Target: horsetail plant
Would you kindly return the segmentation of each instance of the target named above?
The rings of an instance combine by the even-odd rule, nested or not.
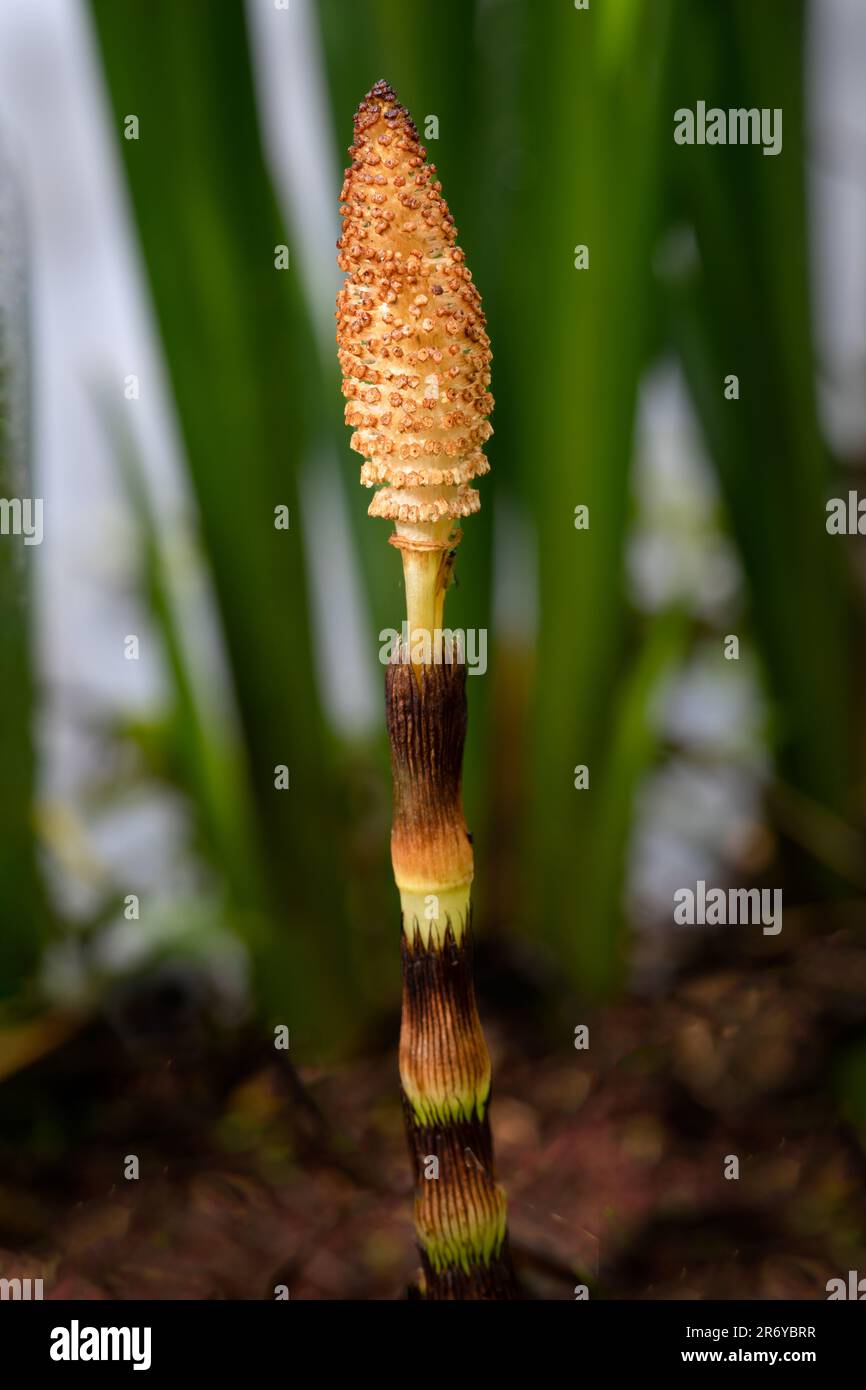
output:
[[[517,1296],[506,1230],[506,1199],[495,1178],[489,1120],[491,1062],[476,1009],[472,973],[471,887],[474,857],[462,807],[461,774],[466,722],[465,665],[451,635],[442,631],[444,604],[463,518],[479,509],[479,494],[468,484],[489,469],[481,447],[490,435],[490,350],[479,296],[457,244],[454,222],[412,120],[387,83],[379,81],[356,111],[350,167],[343,183],[338,264],[348,274],[337,298],[337,338],[351,444],[364,458],[361,483],[377,487],[368,514],[395,522],[390,541],[402,556],[407,606],[404,638],[386,675],[386,708],[393,781],[392,865],[401,902],[403,995],[399,1061],[406,1126],[415,1179],[415,1221],[422,1265],[419,1292],[426,1299],[508,1299]]]

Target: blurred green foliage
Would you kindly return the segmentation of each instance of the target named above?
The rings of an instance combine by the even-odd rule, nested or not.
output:
[[[539,545],[539,620],[537,677],[531,708],[535,774],[527,798],[530,903],[540,903],[541,925],[552,934],[556,955],[584,988],[602,995],[617,986],[625,964],[622,903],[625,855],[636,787],[648,755],[647,735],[629,732],[652,709],[648,673],[659,670],[657,657],[640,655],[646,637],[636,631],[625,590],[625,545],[631,512],[630,475],[637,388],[650,346],[651,258],[662,213],[660,190],[668,142],[663,101],[671,6],[661,4],[600,6],[596,17],[552,5],[529,16],[522,93],[526,144],[530,152],[519,230],[519,243],[534,250],[526,274],[514,278],[513,320],[524,329],[518,427],[523,496],[535,519]],[[589,767],[589,788],[576,792],[573,768]],[[577,506],[588,507],[589,529],[576,530]],[[580,246],[588,248],[589,268],[576,269]],[[626,756],[625,744],[644,750],[643,756]]]
[[[276,248],[287,243],[261,150],[244,13],[240,4],[118,5],[97,1],[93,6],[116,123],[216,595],[246,747],[255,814],[250,830],[263,858],[276,927],[269,933],[269,949],[282,945],[282,968],[263,971],[268,1012],[290,1013],[301,1036],[321,1041],[344,1035],[351,1012],[350,939],[345,923],[333,760],[315,688],[309,612],[300,533],[298,469],[315,436],[322,401],[311,335],[296,276],[275,271]],[[127,113],[139,118],[141,139],[121,138]],[[275,528],[275,508],[289,506],[290,530]],[[275,778],[280,766],[289,768],[290,790],[277,790]]]
[[[834,474],[817,419],[815,354],[810,323],[809,251],[806,219],[803,72],[806,12],[800,0],[772,0],[758,7],[743,0],[723,6],[699,6],[678,0],[669,107],[695,107],[698,98],[717,108],[780,108],[783,113],[783,152],[775,157],[745,158],[740,146],[717,146],[707,160],[698,146],[680,146],[669,163],[670,214],[694,229],[697,254],[669,278],[672,332],[711,452],[748,584],[749,615],[763,663],[771,705],[773,743],[781,776],[817,802],[845,814],[857,814],[853,793],[860,780],[851,763],[863,733],[855,725],[855,615],[844,553],[822,524],[826,499],[834,494]],[[717,387],[729,372],[739,375],[741,397],[733,409]]]
[[[33,716],[35,693],[32,658],[32,564],[38,548],[24,545],[22,535],[0,535],[0,750],[0,765],[3,771],[3,793],[0,797],[0,1002],[18,999],[37,963],[46,924],[47,907],[38,871],[35,830],[35,773]],[[26,289],[25,231],[19,184],[5,163],[0,169],[0,377],[0,498],[7,502],[33,497],[30,334]]]

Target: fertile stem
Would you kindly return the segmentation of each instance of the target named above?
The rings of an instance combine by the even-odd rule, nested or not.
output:
[[[420,1291],[428,1299],[504,1299],[516,1296],[506,1230],[506,1202],[495,1178],[489,1120],[491,1065],[476,1008],[472,978],[471,885],[475,865],[461,801],[461,772],[466,723],[465,669],[456,650],[440,648],[444,603],[460,533],[458,521],[478,510],[479,496],[468,483],[489,470],[481,447],[490,434],[489,347],[480,300],[456,240],[454,224],[409,116],[388,85],[379,81],[359,106],[343,193],[339,266],[348,273],[337,302],[339,353],[353,447],[363,454],[362,483],[378,486],[368,512],[396,523],[391,542],[402,552],[409,638],[386,677],[386,705],[394,790],[392,862],[401,903],[403,983],[400,1070],[408,1137],[415,1175],[415,1219],[422,1264]]]

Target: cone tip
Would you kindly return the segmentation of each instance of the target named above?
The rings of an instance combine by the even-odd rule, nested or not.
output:
[[[389,124],[397,122],[401,117],[412,135],[417,139],[417,130],[408,109],[400,103],[392,85],[384,79],[378,79],[361,101],[356,111],[354,121],[356,138],[361,130],[373,124],[376,118],[383,117]]]

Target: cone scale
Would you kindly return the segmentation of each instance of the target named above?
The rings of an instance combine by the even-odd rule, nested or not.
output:
[[[508,1299],[517,1296],[506,1231],[506,1200],[495,1176],[489,1120],[491,1064],[476,1008],[472,972],[472,847],[462,808],[461,771],[467,718],[465,668],[456,649],[440,645],[444,605],[463,519],[478,510],[481,501],[471,482],[489,471],[482,447],[491,433],[490,350],[480,299],[457,243],[454,223],[411,118],[386,82],[377,82],[359,106],[341,198],[343,224],[337,263],[347,276],[337,298],[337,338],[351,444],[364,458],[360,481],[375,491],[368,513],[395,523],[390,541],[401,553],[407,601],[407,642],[386,673],[386,710],[393,780],[392,866],[400,896],[403,993],[399,1061],[407,1134],[415,1179],[415,1222],[421,1261],[419,1292],[426,1299]]]

